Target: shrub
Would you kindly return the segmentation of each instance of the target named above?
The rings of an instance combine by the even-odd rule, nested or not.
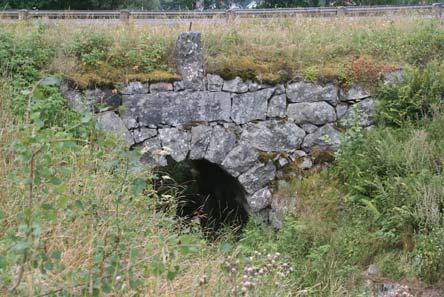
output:
[[[396,126],[400,126],[404,123],[410,121],[416,121],[422,118],[432,116],[434,109],[438,106],[443,104],[444,92],[444,63],[440,62],[434,62],[429,64],[423,69],[412,69],[407,73],[405,82],[401,84],[384,86],[379,89],[378,96],[380,99],[378,118],[381,124]]]
[[[91,30],[83,30],[77,34],[74,38],[74,42],[72,50],[76,57],[80,59],[83,64],[88,67],[94,67],[105,61],[108,56],[108,52],[113,44],[113,39],[108,35],[104,32],[98,32]]]
[[[415,248],[413,252],[413,263],[418,276],[419,276],[427,282],[432,283],[438,281],[442,276],[444,272],[444,228],[437,228],[426,234],[420,234],[416,237]]]

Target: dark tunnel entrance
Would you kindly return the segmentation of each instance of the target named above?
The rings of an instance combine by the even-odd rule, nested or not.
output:
[[[248,220],[247,203],[244,190],[236,178],[233,177],[217,164],[202,159],[200,160],[188,160],[180,162],[169,160],[168,166],[161,168],[160,173],[166,174],[171,178],[173,183],[177,184],[181,189],[177,198],[176,215],[186,221],[197,220],[205,233],[213,233],[218,231],[224,227],[228,227],[237,232],[241,230]],[[163,189],[156,189],[161,193]]]

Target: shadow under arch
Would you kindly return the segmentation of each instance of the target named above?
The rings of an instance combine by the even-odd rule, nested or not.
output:
[[[205,233],[214,233],[226,227],[231,228],[233,231],[240,232],[247,222],[249,218],[248,205],[246,198],[246,193],[243,187],[236,178],[232,176],[219,165],[211,162],[205,159],[191,160],[186,160],[177,162],[168,157],[168,165],[158,169],[160,172],[168,174],[174,182],[182,187],[181,195],[177,198],[176,215],[188,221],[198,218],[201,226]]]

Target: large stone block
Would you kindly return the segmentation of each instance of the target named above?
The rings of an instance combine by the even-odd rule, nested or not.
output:
[[[201,33],[195,32],[186,32],[180,34],[176,43],[176,63],[178,71],[181,75],[185,89],[200,90],[204,90],[205,86],[202,51],[201,40]]]
[[[222,90],[228,92],[239,93],[243,93],[248,92],[249,88],[249,86],[248,84],[243,82],[243,80],[239,77],[237,77],[231,80],[228,80],[224,82]]]
[[[313,102],[311,103],[297,103],[289,104],[287,111],[288,117],[293,119],[295,123],[299,124],[303,124],[308,123],[316,125],[322,125],[336,121],[336,113],[334,108],[329,104],[325,102]]]
[[[199,125],[191,128],[191,142],[190,159],[194,160],[203,159],[205,158],[205,155],[210,142],[213,128],[209,126],[203,125]]]
[[[268,117],[284,117],[286,116],[287,108],[286,98],[285,94],[281,94],[279,95],[274,95],[269,101],[268,109],[267,114]]]
[[[170,155],[177,163],[184,160],[187,158],[190,147],[190,134],[186,131],[180,130],[176,128],[164,128],[159,130],[159,137],[163,149],[171,152]]]
[[[207,77],[207,85],[208,91],[216,92],[217,91],[221,91],[224,83],[224,80],[218,75],[212,74],[208,74]]]
[[[204,159],[217,164],[221,164],[230,151],[235,147],[237,142],[236,137],[233,133],[218,125],[213,127],[201,125],[192,127],[191,132],[191,144],[190,159],[195,160],[200,159]]]
[[[275,178],[276,173],[276,169],[272,162],[268,162],[267,164],[260,164],[252,168],[243,174],[238,177],[239,183],[243,186],[247,193],[252,194],[266,186],[267,184]]]
[[[221,164],[230,151],[235,147],[237,142],[236,137],[233,133],[226,130],[220,126],[213,127],[211,137],[205,155],[205,159],[209,161],[217,164]]]
[[[299,149],[306,133],[294,123],[274,121],[266,121],[264,122],[260,122],[253,124],[248,124],[241,135],[241,142],[246,143],[259,150],[267,152],[292,151]]]
[[[233,149],[225,158],[222,163],[222,167],[229,173],[233,176],[236,177],[245,172],[254,166],[259,164],[258,155],[257,151],[254,148],[247,144],[240,144]]]
[[[104,131],[114,135],[119,138],[123,138],[127,142],[128,146],[132,146],[135,142],[133,136],[127,129],[122,120],[112,111],[100,113],[96,115],[97,121],[97,128]]]
[[[125,121],[130,121],[129,119],[137,120],[141,126],[148,126],[153,125],[157,126],[166,125],[170,125],[175,126],[181,124],[186,124],[191,122],[230,121],[231,105],[231,98],[230,94],[219,92],[165,92],[163,93],[158,93],[142,95],[133,95],[123,96],[123,101],[124,109],[121,115]]]
[[[319,85],[309,82],[299,82],[288,85],[286,91],[289,101],[293,103],[312,102],[326,101],[333,105],[336,105],[338,98],[338,89],[332,84],[328,84],[324,86]]]
[[[243,124],[253,120],[263,120],[266,118],[268,102],[268,99],[273,95],[274,89],[264,89],[259,91],[236,95],[235,94],[233,98],[232,109],[232,118],[235,123],[239,124]]]
[[[340,95],[340,100],[343,101],[356,101],[361,100],[367,98],[371,96],[371,94],[361,86],[357,85],[353,85],[351,88],[346,91],[341,90]]]
[[[247,199],[249,206],[254,212],[258,212],[263,209],[267,207],[271,204],[272,199],[272,195],[268,187],[265,187],[261,189],[252,194],[251,196],[247,197]]]
[[[124,95],[141,94],[145,94],[149,93],[149,84],[147,83],[142,83],[138,81],[134,81],[129,83],[122,89],[121,93]]]
[[[334,128],[332,124],[326,124],[318,129],[313,133],[306,136],[302,145],[303,149],[308,151],[314,148],[318,149],[322,151],[333,151],[337,150],[341,142],[340,137],[340,132]]]
[[[372,125],[375,123],[376,111],[376,103],[374,99],[370,98],[361,101],[353,105],[345,112],[340,122],[341,126],[346,127],[350,127],[353,123],[354,118],[355,116],[358,123],[361,127],[367,127]]]

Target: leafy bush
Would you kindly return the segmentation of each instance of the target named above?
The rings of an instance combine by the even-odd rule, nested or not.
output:
[[[83,30],[77,34],[74,39],[73,49],[72,47],[73,52],[80,60],[85,66],[90,67],[94,67],[105,61],[108,56],[108,53],[113,43],[113,39],[108,35],[104,32],[99,32],[91,30]]]
[[[13,76],[16,80],[20,80],[24,83],[29,82],[38,78],[40,69],[46,64],[47,64],[54,53],[54,49],[47,46],[43,46],[42,41],[42,36],[44,33],[44,28],[39,26],[39,30],[34,31],[30,36],[27,36],[23,39],[18,39],[7,33],[0,30],[0,73],[7,76]]]

